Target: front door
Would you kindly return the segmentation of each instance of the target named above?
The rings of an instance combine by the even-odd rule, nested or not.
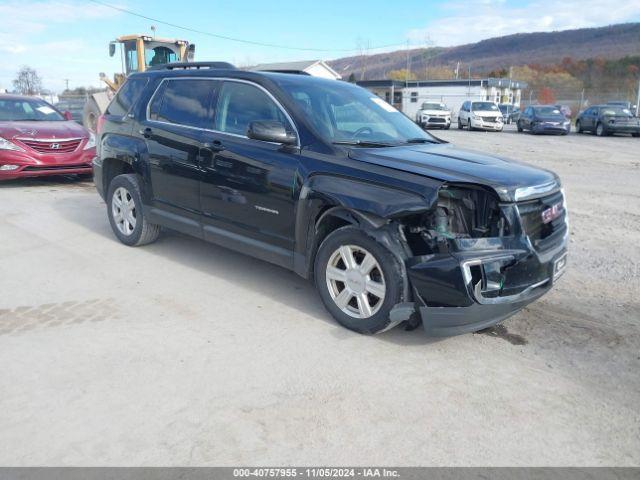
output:
[[[153,205],[164,218],[164,222],[193,234],[198,234],[200,215],[201,145],[207,141],[206,128],[211,128],[213,124],[212,102],[219,82],[209,79],[197,79],[181,78],[163,81],[150,102],[148,114],[148,118],[140,123],[140,134],[144,137],[149,157],[149,172],[151,179]]]
[[[221,243],[233,242],[236,247],[240,245],[253,250],[254,254],[276,263],[286,264],[290,262],[293,248],[294,226],[294,198],[296,175],[300,162],[299,149],[278,144],[251,139],[246,136],[250,122],[265,120],[277,120],[294,132],[291,122],[281,106],[267,92],[257,85],[245,82],[229,80],[223,82],[217,97],[215,126],[209,141],[211,162],[203,162],[203,174],[201,188],[201,202],[205,238]]]

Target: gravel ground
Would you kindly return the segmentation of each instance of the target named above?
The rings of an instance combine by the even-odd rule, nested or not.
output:
[[[398,329],[373,337],[356,335],[336,325],[324,310],[312,286],[288,271],[178,234],[165,233],[157,243],[137,250],[120,245],[111,234],[104,207],[91,184],[63,178],[5,183],[0,186],[0,438],[0,465],[345,465],[439,465],[640,466],[640,189],[640,139],[595,136],[541,137],[517,134],[510,130],[500,133],[447,131],[436,134],[461,146],[521,159],[560,173],[567,190],[572,230],[568,271],[552,292],[490,332],[430,340],[419,330],[408,332]]]

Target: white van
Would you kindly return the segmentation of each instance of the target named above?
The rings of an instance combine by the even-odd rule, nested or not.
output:
[[[478,129],[494,131],[502,131],[504,124],[502,114],[498,106],[495,102],[483,101],[465,101],[461,107],[458,116],[458,128],[461,129],[466,126],[469,130]]]

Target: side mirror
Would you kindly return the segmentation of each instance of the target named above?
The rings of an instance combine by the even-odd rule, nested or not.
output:
[[[115,55],[116,47],[115,43],[114,42],[110,42],[109,45],[109,56],[112,57]]]
[[[288,132],[283,124],[278,121],[254,121],[249,124],[247,134],[248,138],[264,141],[289,145],[293,145],[297,143],[297,138],[294,133]]]
[[[63,114],[64,118],[69,121],[73,120],[73,116],[71,112],[69,111],[65,111]]]

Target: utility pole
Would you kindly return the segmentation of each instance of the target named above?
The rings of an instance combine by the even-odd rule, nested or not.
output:
[[[533,90],[530,90],[529,95],[529,105],[533,104],[532,103],[532,98]]]
[[[638,86],[638,93],[636,103],[636,110],[635,114],[637,118],[638,117],[640,113],[640,81],[639,79]]]
[[[69,81],[71,80],[67,79],[64,79],[66,86],[66,91],[69,91]]]
[[[459,72],[460,62],[458,61],[456,66],[455,73],[455,78],[458,79],[459,77]]]
[[[584,89],[582,89],[581,94],[579,109],[581,111],[583,107],[584,101]]]
[[[408,84],[410,72],[410,57],[409,44],[409,40],[407,40],[407,52],[406,67],[405,86],[406,87],[408,87]]]

